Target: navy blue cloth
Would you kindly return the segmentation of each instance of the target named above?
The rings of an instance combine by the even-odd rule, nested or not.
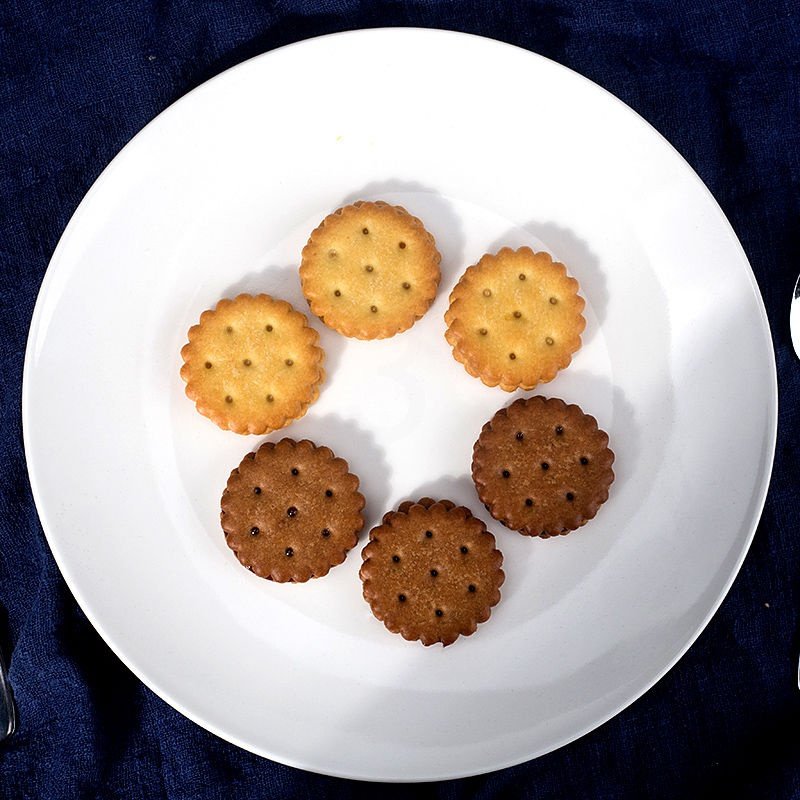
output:
[[[790,349],[787,306],[800,265],[800,8],[795,0],[685,0],[675,3],[628,0],[448,1],[266,0],[104,0],[6,0],[0,7],[0,647],[8,658],[19,711],[20,731],[0,746],[0,798],[343,798],[375,792],[375,787],[309,774],[256,757],[214,737],[167,706],[127,671],[93,630],[65,587],[44,539],[30,493],[21,438],[20,401],[24,346],[35,298],[55,244],[78,203],[104,166],[141,127],[188,90],[242,60],[289,42],[344,29],[389,25],[440,26],[494,37],[543,54],[584,74],[621,98],[660,130],[691,163],[716,196],[744,245],[766,302],[777,353],[781,398],[779,441],[771,489],[754,545],[726,601],[693,648],[657,686],[611,722],[558,752],[495,774],[416,788],[420,796],[448,798],[683,798],[687,797],[800,798],[800,696],[796,686],[800,561],[800,462],[800,365]],[[407,796],[409,787],[381,787],[380,797]]]

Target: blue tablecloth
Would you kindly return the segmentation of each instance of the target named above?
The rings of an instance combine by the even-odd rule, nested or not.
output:
[[[55,0],[8,0],[0,6],[0,305],[0,648],[8,657],[21,722],[18,733],[0,746],[0,798],[138,797],[159,798],[347,797],[376,788],[306,773],[261,759],[216,738],[172,710],[126,670],[90,626],[62,581],[41,531],[27,479],[20,420],[20,387],[26,336],[38,288],[58,238],[83,195],[106,164],[143,125],[188,90],[242,60],[289,42],[337,30],[386,25],[443,27],[491,36],[533,50],[577,70],[619,96],[661,131],[692,164],[720,202],[745,247],[767,305],[777,354],[781,396],[779,440],[770,494],[752,549],[726,601],[688,655],[649,693],[599,730],[547,757],[490,775],[417,788],[420,796],[569,798],[800,797],[800,696],[796,683],[800,571],[799,486],[800,365],[790,349],[787,306],[800,265],[800,7],[793,1],[689,0],[679,3],[632,0],[445,1],[425,0],[330,0],[326,2],[234,0],[62,2]],[[382,786],[380,797],[406,796],[409,789]]]

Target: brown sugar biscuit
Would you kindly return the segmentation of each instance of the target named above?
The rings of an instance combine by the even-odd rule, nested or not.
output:
[[[347,336],[363,339],[386,338],[409,328],[426,312],[434,300],[440,279],[440,256],[433,237],[418,219],[399,206],[393,206],[381,201],[371,202],[359,201],[331,213],[313,232],[303,251],[300,275],[303,290],[312,311],[330,327]]]
[[[615,456],[608,446],[608,435],[598,428],[596,420],[575,405],[568,405],[562,400],[535,396],[521,399],[498,411],[483,428],[473,450],[472,474],[479,497],[493,517],[506,526],[523,534],[545,538],[574,530],[593,518],[608,496],[614,477],[612,466]]]
[[[507,391],[532,388],[538,384],[552,380],[559,370],[569,365],[572,355],[581,347],[580,335],[586,326],[582,312],[586,302],[578,293],[578,281],[567,275],[566,267],[543,252],[535,252],[526,246],[515,250],[506,247],[494,255],[488,254],[466,270],[450,295],[450,306],[444,317],[447,324],[446,339],[452,345],[454,358],[463,364],[468,373],[489,386],[498,386]]]
[[[279,582],[301,582],[326,575],[332,567],[343,562],[348,551],[353,547],[364,524],[362,512],[366,500],[358,490],[359,479],[349,471],[347,461],[335,456],[329,448],[315,445],[307,440],[297,441],[286,438],[275,444],[267,441],[254,453],[249,453],[231,474],[221,500],[221,522],[227,543],[242,564],[259,576]]]
[[[424,498],[417,502],[404,502],[397,510],[386,514],[381,524],[370,532],[370,541],[363,550],[360,574],[363,584],[363,594],[374,614],[391,632],[400,633],[406,640],[419,640],[426,646],[439,642],[446,646],[462,635],[468,636],[476,630],[478,624],[488,619],[492,609],[500,600],[500,589],[505,577],[501,567],[503,558],[486,526],[467,509],[445,500],[440,501]]]
[[[197,410],[222,428],[245,434],[264,434],[281,428],[305,414],[309,405],[317,399],[324,376],[323,364],[324,352],[318,345],[319,335],[308,324],[307,318],[288,303],[265,294],[253,295],[242,294],[234,299],[221,299],[215,309],[202,312],[198,325],[189,328],[188,342],[181,350],[183,361],[181,376],[186,383],[186,395],[196,403]]]

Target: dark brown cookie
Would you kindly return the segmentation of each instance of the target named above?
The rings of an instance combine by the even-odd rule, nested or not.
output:
[[[275,444],[267,441],[254,453],[249,453],[231,474],[221,500],[221,521],[227,543],[242,564],[257,575],[279,582],[301,582],[327,574],[330,568],[343,562],[347,553],[356,543],[364,522],[361,512],[365,504],[364,496],[358,491],[359,479],[349,471],[346,460],[335,457],[330,448],[318,446],[307,440],[297,441],[286,438]]]
[[[455,641],[459,635],[471,635],[479,623],[486,621],[500,598],[499,588],[503,584],[502,555],[495,547],[495,538],[469,510],[446,500],[436,502],[429,497],[416,502],[403,502],[396,511],[385,514],[381,525],[370,531],[370,541],[362,552],[363,563],[360,571],[364,597],[370,605],[373,613],[391,632],[400,633],[406,640],[419,640],[426,646],[439,642],[446,646]]]
[[[582,411],[577,405],[568,405],[562,400],[536,396],[520,399],[498,412],[483,428],[473,452],[472,475],[480,498],[493,517],[508,527],[524,534],[544,538],[576,529],[594,517],[607,498],[614,476],[612,469],[614,454],[608,447],[608,435],[598,428],[596,420]]]

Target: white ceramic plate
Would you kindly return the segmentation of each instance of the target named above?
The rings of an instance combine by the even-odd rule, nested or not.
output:
[[[265,54],[211,80],[160,115],[115,158],[81,204],[54,254],[36,308],[27,352],[23,403],[25,441],[33,490],[50,546],[72,592],[109,645],[144,682],[181,712],[231,742],[287,764],[341,776],[392,781],[449,778],[496,769],[548,752],[608,720],[653,684],[686,651],[720,603],[746,554],[765,497],[776,433],[776,378],[767,320],[747,259],[716,202],[679,155],[635,113],[591,82],[539,56],[488,40],[438,31],[376,30],[320,38]],[[488,521],[469,479],[471,447],[484,421],[513,398],[466,375],[443,340],[446,299],[460,272],[483,253],[507,244],[543,246],[568,264],[588,302],[584,348],[543,393],[581,404],[611,435],[618,481],[595,521],[564,539],[532,540],[490,524],[507,561],[503,599],[486,625],[448,649],[423,647],[386,632],[361,597],[358,549],[326,578],[303,585],[274,585],[243,570],[225,544],[218,522],[218,500],[230,470],[263,440],[221,431],[193,410],[178,375],[180,346],[200,311],[240,291],[268,291],[305,308],[297,276],[298,257],[309,232],[327,212],[360,197],[401,203],[425,221],[443,252],[443,282],[435,306],[411,331],[382,342],[348,341],[313,320],[327,351],[329,380],[307,417],[278,434],[328,443],[362,477],[369,525],[402,500],[431,494],[466,504]]]

